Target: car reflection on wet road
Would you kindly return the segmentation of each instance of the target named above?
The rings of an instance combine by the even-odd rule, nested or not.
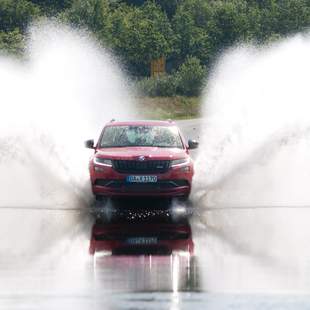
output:
[[[143,292],[154,291],[166,292],[189,291],[195,290],[197,285],[196,281],[195,268],[194,264],[195,260],[187,253],[178,253],[167,256],[153,255],[125,256],[116,256],[96,257],[94,267],[94,276],[95,286],[97,289],[108,283],[109,290]]]
[[[113,220],[109,214],[108,219],[103,215],[97,219],[92,228],[91,238],[89,251],[93,258],[94,278],[96,287],[108,282],[109,289],[113,290],[154,291],[167,291],[194,290],[198,288],[197,269],[191,230],[185,205],[178,206],[170,201],[156,201],[152,209],[152,202],[140,199],[136,202],[131,201],[133,208],[128,209],[128,204],[118,202],[117,207],[119,212],[115,211]],[[184,215],[178,218],[174,216],[174,208],[180,213],[181,207]],[[148,203],[149,208],[139,209],[138,205]]]
[[[13,229],[7,232],[10,247],[17,251],[2,252],[0,266],[0,309],[59,309],[63,306],[76,309],[88,309],[96,303],[101,310],[104,299],[114,304],[115,299],[106,299],[107,294],[138,292],[173,292],[198,290],[198,272],[190,226],[185,211],[179,219],[172,215],[171,208],[172,204],[167,205],[167,202],[148,201],[148,206],[161,205],[159,209],[143,209],[127,208],[129,204],[123,205],[122,212],[108,219],[92,214],[88,211],[30,210],[18,211],[23,220],[15,234]],[[12,210],[2,210],[2,218],[13,218],[14,214]],[[146,201],[135,202],[131,199],[131,207],[146,203]],[[124,202],[117,202],[117,207],[121,206]],[[111,308],[104,302],[105,309]],[[31,230],[34,236],[28,235]]]

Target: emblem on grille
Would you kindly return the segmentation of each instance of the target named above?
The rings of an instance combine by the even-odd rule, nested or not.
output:
[[[145,160],[145,156],[139,156],[138,159],[140,161],[144,161]]]

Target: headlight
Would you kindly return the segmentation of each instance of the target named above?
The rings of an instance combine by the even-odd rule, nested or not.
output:
[[[188,157],[186,158],[176,160],[172,160],[171,166],[173,167],[183,165],[188,164],[190,163],[190,159]]]
[[[112,167],[112,161],[111,159],[107,159],[98,157],[95,157],[94,160],[94,164],[99,165],[105,166]]]

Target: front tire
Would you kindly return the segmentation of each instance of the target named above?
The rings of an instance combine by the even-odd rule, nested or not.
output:
[[[99,202],[104,201],[106,200],[106,197],[102,195],[95,195],[95,200],[97,201],[101,201]]]
[[[189,199],[189,194],[188,194],[181,196],[177,197],[177,201],[182,202],[183,202],[183,203],[188,201]]]

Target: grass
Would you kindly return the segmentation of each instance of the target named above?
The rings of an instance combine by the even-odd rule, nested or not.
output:
[[[186,119],[195,118],[199,117],[200,113],[200,98],[196,97],[188,97],[177,96],[173,97],[141,97],[137,98],[138,106],[139,110],[145,118],[150,119]]]

